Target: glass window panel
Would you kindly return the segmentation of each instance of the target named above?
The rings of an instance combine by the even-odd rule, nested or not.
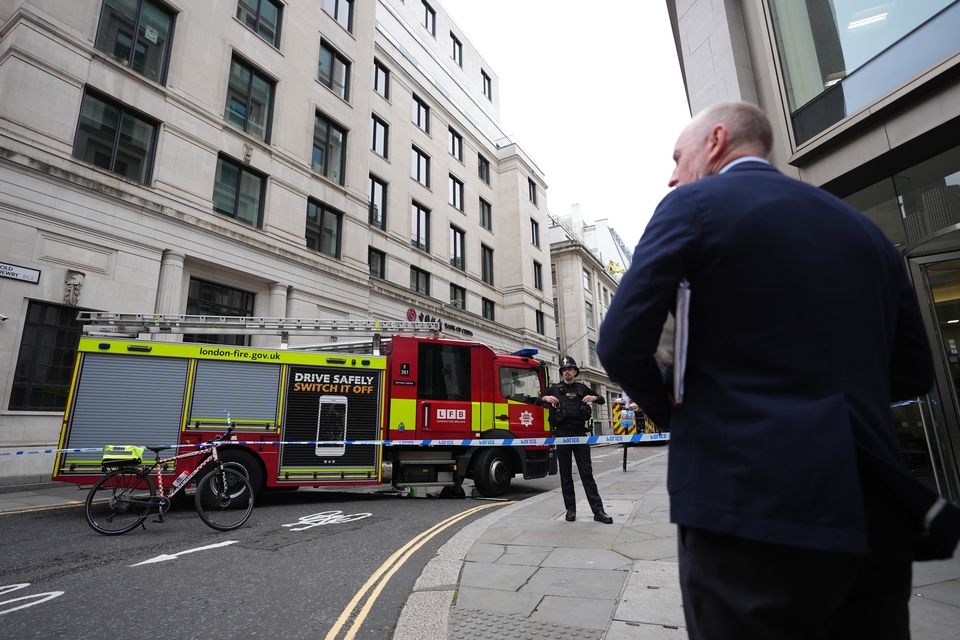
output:
[[[332,83],[332,88],[334,92],[342,98],[347,99],[347,92],[349,65],[339,59],[335,58],[334,61]]]
[[[120,115],[120,110],[116,107],[103,101],[87,93],[83,98],[75,150],[75,157],[111,171],[113,147]]]
[[[236,17],[248,27],[255,30],[257,22],[257,7],[259,0],[239,0],[237,10]]]
[[[242,171],[240,179],[240,191],[239,204],[236,218],[247,222],[253,226],[258,226],[263,183],[262,178],[247,171]]]
[[[321,239],[320,251],[325,254],[334,257],[339,257],[340,235],[340,216],[328,210],[324,212]]]
[[[166,59],[166,49],[173,18],[170,13],[149,2],[144,2],[141,12],[136,49],[133,58],[131,68],[148,78],[158,82],[161,82]]]
[[[266,140],[266,130],[269,117],[269,113],[271,90],[271,85],[266,80],[255,74],[253,78],[252,88],[250,100],[250,111],[247,128],[248,133],[262,140]]]
[[[325,45],[321,45],[319,64],[319,80],[328,86],[331,86],[333,77],[333,67],[334,55],[331,49]]]
[[[121,122],[121,128],[115,171],[120,174],[143,183],[148,182],[149,160],[152,156],[155,127],[147,122],[128,113],[124,113]]]
[[[342,173],[343,165],[344,141],[345,136],[343,132],[331,126],[329,147],[330,153],[326,175],[332,180],[338,183],[342,183],[343,179]]]
[[[373,118],[373,139],[372,148],[375,152],[384,157],[387,157],[387,126],[374,116]]]
[[[138,5],[138,0],[104,0],[102,7],[96,45],[98,49],[109,54],[125,65],[130,63],[132,44]]]
[[[329,134],[329,127],[328,122],[324,118],[317,116],[315,120],[314,142],[312,162],[312,167],[314,171],[325,175],[327,163],[327,145]]]
[[[280,16],[279,6],[270,0],[262,0],[260,10],[259,33],[269,42],[278,46],[278,28]]]
[[[230,215],[234,215],[236,206],[237,188],[239,181],[239,167],[220,159],[218,162],[213,199],[214,208],[219,211]]]
[[[225,117],[227,121],[242,129],[246,121],[248,93],[251,77],[251,72],[236,60],[232,60],[227,96],[227,103]]]

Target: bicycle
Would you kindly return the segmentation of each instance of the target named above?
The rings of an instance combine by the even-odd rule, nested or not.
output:
[[[101,469],[108,472],[90,490],[85,503],[86,519],[91,528],[102,535],[122,535],[143,524],[153,510],[159,516],[154,522],[162,523],[164,514],[170,507],[172,498],[187,487],[190,481],[211,464],[215,467],[200,478],[196,485],[195,508],[202,521],[216,530],[227,531],[239,528],[250,518],[255,497],[245,468],[238,463],[220,460],[217,451],[235,429],[227,415],[228,429],[220,436],[202,445],[199,450],[162,459],[159,454],[170,446],[106,446]],[[191,472],[184,472],[174,481],[171,489],[164,488],[162,466],[177,460],[196,456],[205,456]],[[147,465],[142,464],[142,453],[145,448],[155,453],[155,463]],[[151,474],[156,476],[156,488],[151,478]]]

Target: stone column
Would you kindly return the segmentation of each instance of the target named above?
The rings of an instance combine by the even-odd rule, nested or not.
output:
[[[184,312],[181,307],[183,280],[184,262],[185,258],[184,254],[168,250],[164,250],[162,257],[157,292],[155,312],[161,314],[180,314]],[[172,342],[182,341],[182,334],[168,335],[157,334],[155,339]]]

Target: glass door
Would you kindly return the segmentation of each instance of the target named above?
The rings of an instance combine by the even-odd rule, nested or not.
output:
[[[928,396],[900,405],[893,410],[905,460],[913,474],[938,489],[940,493],[956,500],[960,495],[960,395],[960,252],[911,259],[910,264],[921,305],[921,310],[933,353],[936,378],[935,388]]]

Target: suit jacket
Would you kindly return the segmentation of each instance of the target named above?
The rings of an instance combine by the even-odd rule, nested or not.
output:
[[[898,252],[867,217],[828,193],[785,176],[763,162],[744,162],[723,173],[677,188],[659,204],[641,240],[601,327],[597,349],[605,369],[657,424],[671,426],[668,484],[673,522],[767,542],[861,554],[868,549],[858,456],[874,459],[896,476],[892,481],[918,484],[903,467],[890,409],[891,401],[916,397],[932,388],[932,358],[913,290]],[[686,277],[691,285],[690,332],[683,406],[672,409],[662,373],[653,358],[662,326],[675,303],[677,284]]]

